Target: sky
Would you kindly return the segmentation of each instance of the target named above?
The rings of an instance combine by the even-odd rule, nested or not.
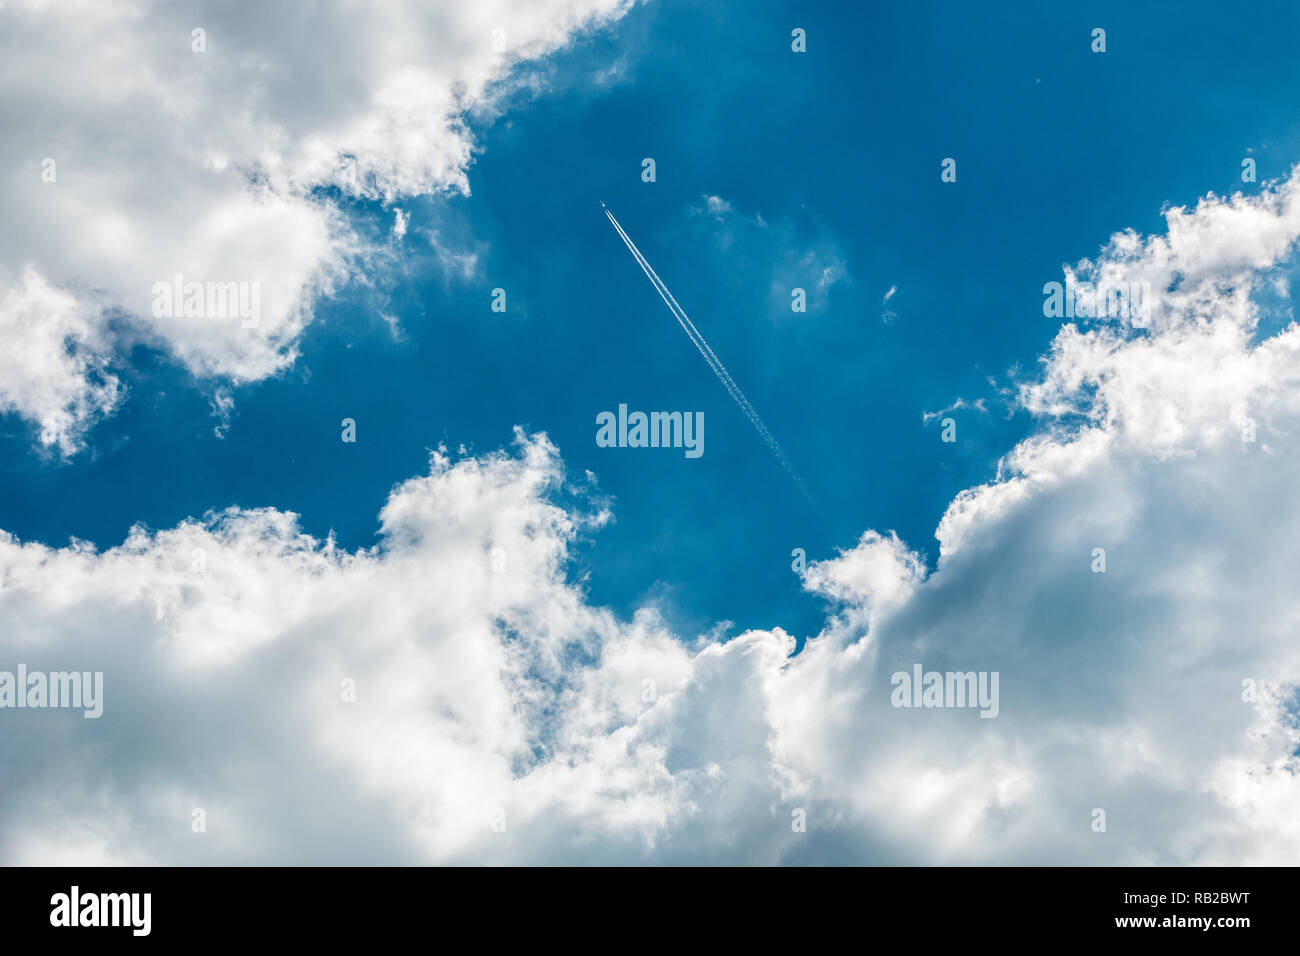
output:
[[[4,862],[1240,863],[1294,861],[1300,833],[1287,811],[1297,794],[1294,441],[1299,393],[1290,289],[1300,217],[1294,56],[1300,13],[1276,3],[1241,18],[1204,3],[1015,5],[815,4],[492,0],[461,9],[389,1],[367,15],[333,2],[299,14],[245,4],[0,4],[3,231],[0,255],[0,566],[0,669],[104,671],[104,715],[0,711],[0,756],[12,767],[0,829]],[[893,706],[891,676],[913,667],[1001,674],[998,717]],[[1150,326],[1045,315],[1043,285],[1068,278],[1147,283],[1157,304]],[[603,214],[606,203],[757,410],[815,499],[805,498],[675,320]],[[598,445],[597,415],[628,409],[703,413],[705,453]],[[185,278],[259,284],[258,322],[154,314],[155,283]]]

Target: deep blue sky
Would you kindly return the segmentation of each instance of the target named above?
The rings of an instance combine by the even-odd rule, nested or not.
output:
[[[1033,4],[745,4],[652,3],[543,65],[554,89],[538,99],[519,97],[502,117],[477,129],[482,150],[469,174],[473,195],[403,203],[413,216],[400,261],[319,306],[296,366],[277,380],[235,390],[237,410],[226,438],[215,438],[206,392],[175,367],[140,349],[125,373],[133,393],[122,411],[90,432],[90,451],[66,464],[39,458],[22,421],[0,419],[0,528],[57,545],[73,536],[111,547],[139,520],[156,529],[232,504],[298,511],[307,530],[355,547],[373,544],[377,513],[392,485],[426,469],[427,449],[441,442],[484,452],[508,443],[515,423],[550,434],[574,477],[589,468],[613,503],[616,522],[580,547],[574,573],[588,575],[592,599],[625,614],[648,597],[661,597],[680,629],[782,625],[804,638],[824,617],[790,570],[791,548],[826,557],[870,528],[892,530],[935,560],[934,526],[954,493],[992,476],[996,460],[1033,426],[997,396],[1013,365],[1030,374],[1056,329],[1041,313],[1041,287],[1120,229],[1161,230],[1160,207],[1239,189],[1240,160],[1252,149],[1262,179],[1283,175],[1300,154],[1294,5],[1091,4],[1064,10]],[[598,199],[607,201],[755,405],[821,502],[827,521],[811,510],[672,319],[600,212]],[[595,415],[622,402],[636,409],[704,410],[706,455],[595,447]],[[795,316],[772,288],[801,250],[834,247],[848,275],[822,296],[809,273],[810,312]],[[988,413],[957,411],[959,442],[945,445],[921,417],[960,398],[986,400]],[[743,228],[724,246],[721,222],[692,213],[709,194],[730,202],[737,220],[761,215],[770,229]],[[472,280],[447,275],[429,248],[430,229],[453,251],[479,251],[481,270]],[[352,208],[357,222],[382,232],[393,215],[376,204]],[[358,444],[339,442],[341,418],[358,420]],[[940,183],[940,160],[957,158],[958,183]],[[489,311],[491,288],[507,289],[508,313]],[[808,53],[790,52],[790,29],[807,30]],[[1091,28],[1107,29],[1107,53],[1089,51]],[[395,342],[377,309],[398,317],[405,337]],[[656,158],[658,182],[641,183],[641,159]],[[882,296],[894,285],[893,322],[881,322]],[[619,60],[626,75],[605,85],[595,78]]]

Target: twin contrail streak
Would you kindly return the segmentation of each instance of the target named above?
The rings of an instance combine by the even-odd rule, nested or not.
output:
[[[711,369],[766,443],[778,461],[791,477],[807,499],[816,505],[802,478],[791,465],[782,448],[752,405],[685,312],[607,207],[602,203],[606,215],[656,290]]]

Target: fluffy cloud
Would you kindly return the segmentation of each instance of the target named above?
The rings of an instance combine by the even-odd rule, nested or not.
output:
[[[54,288],[33,268],[28,267],[14,285],[0,293],[0,325],[10,346],[0,353],[0,411],[39,414],[41,423],[40,441],[46,446],[57,446],[66,453],[74,449],[74,437],[81,424],[116,407],[121,391],[119,379],[108,369],[109,335],[104,325],[93,320],[70,293]]]
[[[804,582],[834,605],[823,631],[800,651],[782,630],[751,631],[724,642],[670,633],[651,607],[624,621],[590,603],[566,575],[568,546],[608,518],[597,504],[572,505],[558,451],[543,436],[518,434],[513,450],[477,457],[434,456],[428,474],[397,486],[380,513],[381,544],[353,553],[300,534],[291,516],[273,510],[229,512],[158,533],[140,529],[112,550],[0,541],[0,666],[105,671],[104,716],[91,721],[72,711],[3,711],[0,861],[27,862],[531,862],[1290,863],[1300,851],[1297,706],[1300,510],[1292,490],[1300,462],[1299,328],[1260,337],[1259,288],[1273,288],[1294,253],[1296,177],[1252,198],[1208,199],[1192,210],[1171,209],[1167,237],[1117,235],[1089,269],[1149,276],[1165,305],[1150,329],[1107,322],[1065,325],[1021,400],[1041,417],[1042,429],[1007,455],[994,481],[959,495],[939,524],[939,564],[931,570],[898,538],[867,531],[853,550],[810,566]],[[893,707],[891,674],[925,670],[999,673],[999,712]],[[207,833],[191,833],[191,810],[207,811]],[[1106,832],[1093,832],[1094,809],[1106,811]],[[355,681],[356,703],[343,700],[344,681]]]
[[[296,343],[317,298],[364,264],[370,251],[341,214],[335,196],[384,200],[468,189],[467,168],[474,148],[467,117],[492,110],[514,63],[554,51],[574,34],[620,17],[629,0],[484,0],[471,4],[315,4],[309,17],[291,7],[263,3],[44,2],[2,0],[0,115],[8,144],[0,173],[8,226],[0,238],[0,334],[23,361],[27,374],[0,377],[0,410],[18,413],[39,426],[41,443],[70,454],[89,425],[116,405],[121,387],[108,369],[124,341],[148,341],[168,350],[196,374],[238,383],[267,377],[294,360]],[[190,283],[256,282],[261,298],[255,327],[243,317],[155,316],[155,285],[179,275]]]

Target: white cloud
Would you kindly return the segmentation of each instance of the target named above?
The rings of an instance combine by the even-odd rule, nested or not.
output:
[[[885,324],[889,324],[897,317],[897,313],[891,309],[886,309],[881,312],[881,319]],[[888,303],[894,296],[897,292],[897,285],[891,285],[881,300],[882,306]]]
[[[937,411],[922,413],[922,420],[927,425],[953,411],[972,410],[981,413],[987,413],[986,401],[982,398],[971,401],[958,397],[951,405]]]
[[[106,330],[115,312],[130,337],[163,345],[197,374],[239,383],[263,378],[290,364],[314,300],[364,263],[367,252],[322,187],[382,201],[468,188],[467,170],[474,145],[466,116],[493,109],[494,87],[514,63],[555,50],[575,33],[621,16],[627,0],[485,0],[467,5],[318,3],[309,18],[282,5],[127,2],[43,3],[9,0],[0,4],[0,54],[7,78],[0,82],[0,115],[8,146],[0,174],[8,225],[0,239],[0,333],[13,350],[32,357],[42,374],[5,379],[0,405],[41,425],[41,442],[67,453],[78,447],[85,429],[117,402],[116,380],[97,374],[118,354]],[[254,329],[230,320],[155,318],[152,287],[179,274],[195,282],[260,282],[262,319]],[[78,339],[78,356],[63,356],[59,343],[65,330]],[[193,29],[205,30],[206,52],[194,52]],[[42,181],[46,159],[54,160],[54,182]],[[506,52],[492,49],[497,29]],[[51,329],[32,318],[51,315]]]
[[[825,308],[830,290],[838,283],[850,281],[839,239],[823,224],[811,216],[785,217],[771,223],[760,214],[744,212],[733,203],[717,195],[707,195],[687,210],[692,219],[710,219],[708,231],[727,256],[728,272],[734,275],[765,274],[769,276],[769,296],[773,315],[789,317],[792,289],[803,288],[806,294],[805,310],[817,314]]]
[[[850,552],[809,566],[805,582],[835,604],[823,632],[798,655],[782,630],[748,632],[723,644],[671,633],[650,609],[626,621],[590,604],[563,573],[573,536],[608,517],[559,507],[560,455],[544,438],[520,436],[513,454],[433,459],[429,474],[396,487],[380,514],[381,544],[356,553],[301,535],[289,514],[238,510],[157,533],[139,529],[114,550],[0,542],[0,666],[105,671],[104,717],[35,710],[0,712],[13,731],[0,735],[0,858],[4,862],[539,862],[1288,863],[1299,853],[1296,695],[1300,506],[1294,494],[1300,427],[1300,330],[1293,325],[1259,343],[1247,335],[1259,318],[1240,288],[1265,282],[1290,245],[1276,230],[1291,182],[1262,197],[1170,211],[1176,242],[1113,246],[1097,263],[1184,276],[1155,330],[1065,327],[1026,396],[1049,426],[1008,454],[996,480],[958,496],[940,524],[941,560],[931,572],[897,537],[867,532]],[[1000,672],[1000,713],[892,708],[890,675],[920,662],[928,669]],[[1258,423],[1257,442],[1243,441],[1236,419],[1244,408]],[[1256,233],[1270,234],[1268,253],[1241,258]],[[208,811],[208,833],[190,832],[192,808]],[[793,809],[807,811],[807,833],[791,832]],[[357,703],[340,700],[343,679],[356,680]],[[1107,811],[1107,832],[1092,832],[1093,808]],[[1080,410],[1078,420],[1051,422],[1056,407]],[[1246,679],[1260,682],[1257,701],[1241,700]],[[1106,573],[1094,573],[1095,548],[1106,549]],[[504,811],[505,832],[491,830],[493,808]],[[1192,383],[1211,371],[1229,382]]]
[[[705,204],[708,211],[721,221],[732,209],[731,204],[727,201],[716,195],[710,195],[705,197]]]
[[[74,437],[80,423],[111,411],[120,400],[121,384],[108,368],[109,335],[106,326],[91,319],[73,294],[52,287],[34,268],[27,267],[14,285],[0,293],[0,337],[7,345],[0,352],[0,411],[22,413],[39,423],[41,443],[69,454],[75,447]]]
[[[400,242],[406,233],[409,221],[409,214],[401,208],[396,208],[394,220],[391,230],[391,237],[396,242]]]

